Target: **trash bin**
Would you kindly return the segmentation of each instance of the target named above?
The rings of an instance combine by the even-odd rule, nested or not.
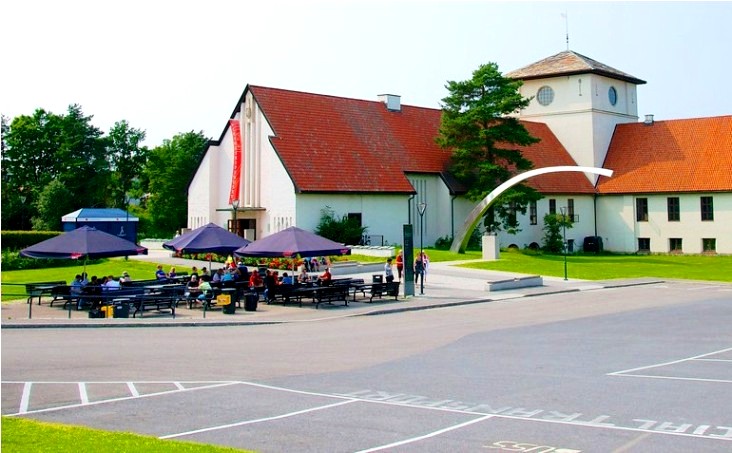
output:
[[[244,305],[245,311],[256,311],[259,297],[258,293],[254,292],[249,292],[245,294],[245,303]]]
[[[113,317],[116,318],[128,318],[129,316],[129,312],[130,308],[128,304],[124,303],[122,304],[118,304],[114,306]]]
[[[222,306],[222,312],[225,314],[235,314],[236,306],[237,305],[233,302],[229,302],[231,303]]]
[[[372,277],[372,282],[375,283],[383,283],[383,275],[379,274],[373,274]]]
[[[598,236],[589,236],[584,238],[583,247],[583,252],[598,252],[603,251],[603,244],[602,237]]]

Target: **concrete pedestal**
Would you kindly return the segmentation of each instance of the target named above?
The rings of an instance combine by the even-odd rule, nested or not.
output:
[[[482,235],[482,260],[498,260],[500,257],[500,250],[497,235]]]

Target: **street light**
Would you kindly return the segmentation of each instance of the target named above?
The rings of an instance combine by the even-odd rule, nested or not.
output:
[[[562,216],[563,240],[563,244],[564,266],[564,280],[566,281],[568,280],[567,275],[567,252],[566,229],[566,215],[567,207],[561,207],[560,209]]]
[[[232,201],[232,224],[231,226],[234,233],[238,235],[238,229],[236,223],[237,216],[237,212],[239,205],[239,201],[240,200],[236,199]]]
[[[423,218],[427,205],[424,201],[418,204],[418,210],[420,217],[420,251],[419,260],[421,264],[420,277],[420,283],[421,281],[420,290],[420,294],[424,294],[424,264],[423,257],[424,259],[423,250]]]

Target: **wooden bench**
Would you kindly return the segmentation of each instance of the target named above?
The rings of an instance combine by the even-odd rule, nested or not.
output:
[[[350,294],[349,286],[345,285],[336,285],[334,286],[329,286],[317,288],[314,292],[314,299],[313,301],[317,309],[321,303],[325,303],[332,304],[333,302],[342,301],[344,302],[344,306],[348,306],[348,298]]]
[[[295,285],[291,284],[281,284],[274,287],[269,291],[267,293],[267,304],[275,303],[280,302],[284,305],[293,301],[293,300],[297,302],[302,305],[301,301],[301,297],[297,297],[297,293],[295,291]]]
[[[155,310],[159,312],[162,310],[170,310],[174,319],[175,317],[175,310],[177,303],[177,296],[173,293],[169,293],[165,294],[147,294],[135,296],[129,303],[136,310],[132,313],[134,319],[139,312],[142,318],[145,311]]]
[[[40,282],[26,283],[25,286],[27,296],[28,294],[27,303],[32,303],[34,297],[38,297],[38,305],[42,304],[41,303],[41,298],[45,295],[51,295],[53,290],[57,286],[62,286],[67,285],[67,281],[48,281],[44,282]]]
[[[370,298],[369,302],[372,302],[375,297],[380,299],[386,296],[393,296],[395,300],[398,300],[400,281],[391,281],[393,282],[379,283],[372,283],[370,291]]]

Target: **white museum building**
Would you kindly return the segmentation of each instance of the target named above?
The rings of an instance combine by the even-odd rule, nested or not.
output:
[[[324,210],[359,220],[366,228],[372,244],[402,245],[403,224],[414,224],[415,243],[433,244],[438,238],[453,237],[476,203],[464,198],[465,189],[448,172],[450,152],[435,144],[442,111],[403,104],[399,95],[384,94],[371,101],[248,85],[237,102],[218,140],[211,141],[188,188],[188,229],[214,222],[255,240],[293,225],[314,232]],[[654,121],[652,114],[638,120],[637,87],[647,82],[572,51],[564,51],[505,75],[523,81],[520,94],[533,100],[518,116],[539,143],[519,149],[538,168],[563,165],[601,167],[613,170],[612,178],[578,173],[551,173],[526,180],[544,196],[519,218],[521,231],[516,234],[498,233],[500,247],[541,245],[544,214],[565,210],[575,221],[566,238],[580,248],[585,237],[601,237],[605,250],[630,253],[732,253],[732,116]],[[421,217],[416,208],[421,202],[428,206]]]

